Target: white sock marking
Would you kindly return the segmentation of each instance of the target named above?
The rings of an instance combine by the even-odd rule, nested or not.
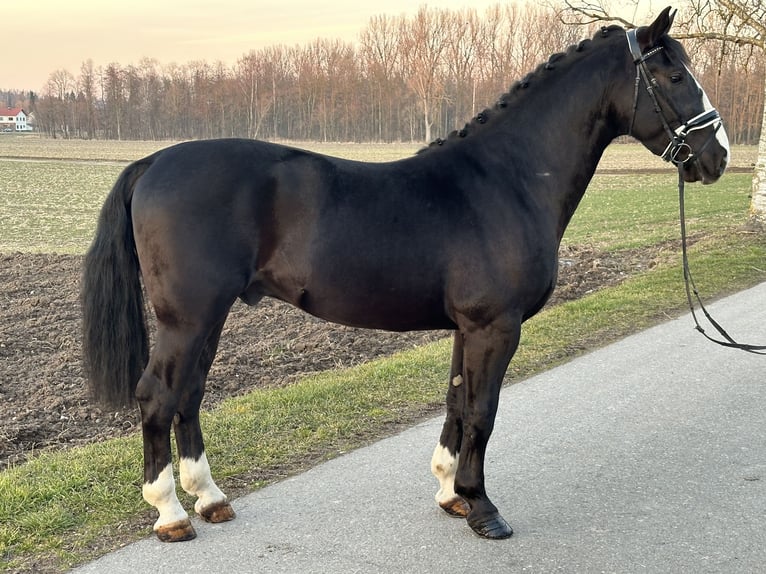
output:
[[[212,505],[226,501],[227,497],[217,486],[213,481],[208,461],[204,452],[203,452],[199,459],[195,460],[190,458],[181,458],[180,463],[180,479],[182,488],[188,493],[199,498],[195,504],[195,512],[200,513],[204,509]]]
[[[458,497],[454,490],[455,476],[457,471],[459,454],[453,456],[448,449],[440,444],[437,444],[432,457],[431,466],[432,473],[440,481],[440,488],[435,496],[436,503],[446,503]]]
[[[168,464],[159,475],[155,481],[143,485],[142,493],[145,500],[159,511],[159,517],[154,526],[154,530],[158,529],[162,526],[188,519],[188,516],[181,505],[176,495],[172,464]]]

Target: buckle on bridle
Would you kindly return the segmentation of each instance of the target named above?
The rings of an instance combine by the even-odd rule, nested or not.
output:
[[[672,163],[676,165],[685,163],[693,159],[694,154],[689,144],[683,141],[671,141],[661,156],[663,160]],[[685,156],[681,156],[683,152],[687,152]]]

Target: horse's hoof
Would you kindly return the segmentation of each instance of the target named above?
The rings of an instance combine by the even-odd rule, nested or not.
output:
[[[165,542],[179,542],[191,540],[196,538],[196,533],[189,519],[185,519],[161,526],[155,529],[155,532],[160,541]]]
[[[227,500],[211,505],[198,511],[199,515],[206,521],[212,523],[219,523],[229,521],[235,518],[236,514]]]
[[[465,500],[458,496],[445,502],[440,502],[439,505],[447,514],[454,517],[463,518],[467,517],[471,509],[469,504]]]
[[[503,539],[508,538],[514,533],[510,525],[498,514],[496,513],[485,518],[472,520],[468,517],[468,523],[475,533],[482,537],[489,539]]]

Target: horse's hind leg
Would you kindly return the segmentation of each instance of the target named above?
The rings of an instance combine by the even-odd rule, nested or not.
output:
[[[460,332],[456,331],[454,337],[449,387],[446,398],[447,412],[441,435],[432,457],[431,464],[432,473],[439,481],[440,487],[435,497],[436,501],[443,510],[452,516],[463,517],[467,516],[470,511],[469,505],[455,491],[455,476],[457,471],[459,456],[463,435],[464,386],[463,381],[463,338]]]
[[[199,421],[199,409],[204,391],[204,384],[213,361],[224,322],[222,321],[211,333],[199,360],[199,377],[189,385],[189,392],[184,394],[174,421],[175,436],[178,448],[181,486],[186,492],[196,497],[195,510],[205,521],[216,523],[232,520],[235,514],[225,495],[213,481],[204,447],[204,443]]]
[[[193,329],[188,326],[183,331],[159,323],[156,344],[147,367],[136,389],[136,396],[141,410],[144,445],[144,479],[143,494],[146,501],[157,508],[159,516],[154,526],[155,533],[162,541],[180,541],[192,539],[196,535],[187,514],[176,497],[170,446],[170,430],[174,420],[181,461],[181,484],[188,490],[199,496],[202,502],[199,508],[212,520],[227,514],[226,497],[213,483],[205,455],[199,423],[199,407],[204,390],[204,380],[212,360],[207,351],[211,335],[216,343],[222,323],[214,330],[201,328]],[[234,517],[229,507],[227,520]]]
[[[196,535],[186,512],[181,505],[176,495],[171,453],[170,431],[179,403],[180,380],[188,374],[193,363],[189,358],[188,343],[176,337],[160,324],[157,335],[157,340],[148,364],[136,388],[136,396],[141,414],[144,451],[144,483],[142,491],[144,499],[158,510],[159,516],[154,525],[155,532],[162,541],[177,541],[193,539]]]

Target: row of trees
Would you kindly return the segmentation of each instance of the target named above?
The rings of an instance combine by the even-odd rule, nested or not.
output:
[[[41,94],[6,94],[6,99],[35,112],[38,130],[55,137],[130,139],[184,139],[235,136],[275,139],[351,141],[427,141],[461,127],[468,119],[493,102],[512,83],[553,54],[593,31],[567,25],[550,9],[538,5],[498,4],[481,14],[471,9],[455,11],[422,7],[415,16],[376,16],[361,32],[356,45],[323,38],[299,47],[274,46],[246,53],[233,65],[205,61],[166,65],[149,58],[128,66],[115,63],[96,68],[91,60],[83,63],[76,77],[68,70],[54,70]],[[687,42],[702,83],[727,122],[727,131],[734,142],[754,143],[759,137],[764,94],[764,55],[734,44],[722,51],[719,46],[692,39]]]

